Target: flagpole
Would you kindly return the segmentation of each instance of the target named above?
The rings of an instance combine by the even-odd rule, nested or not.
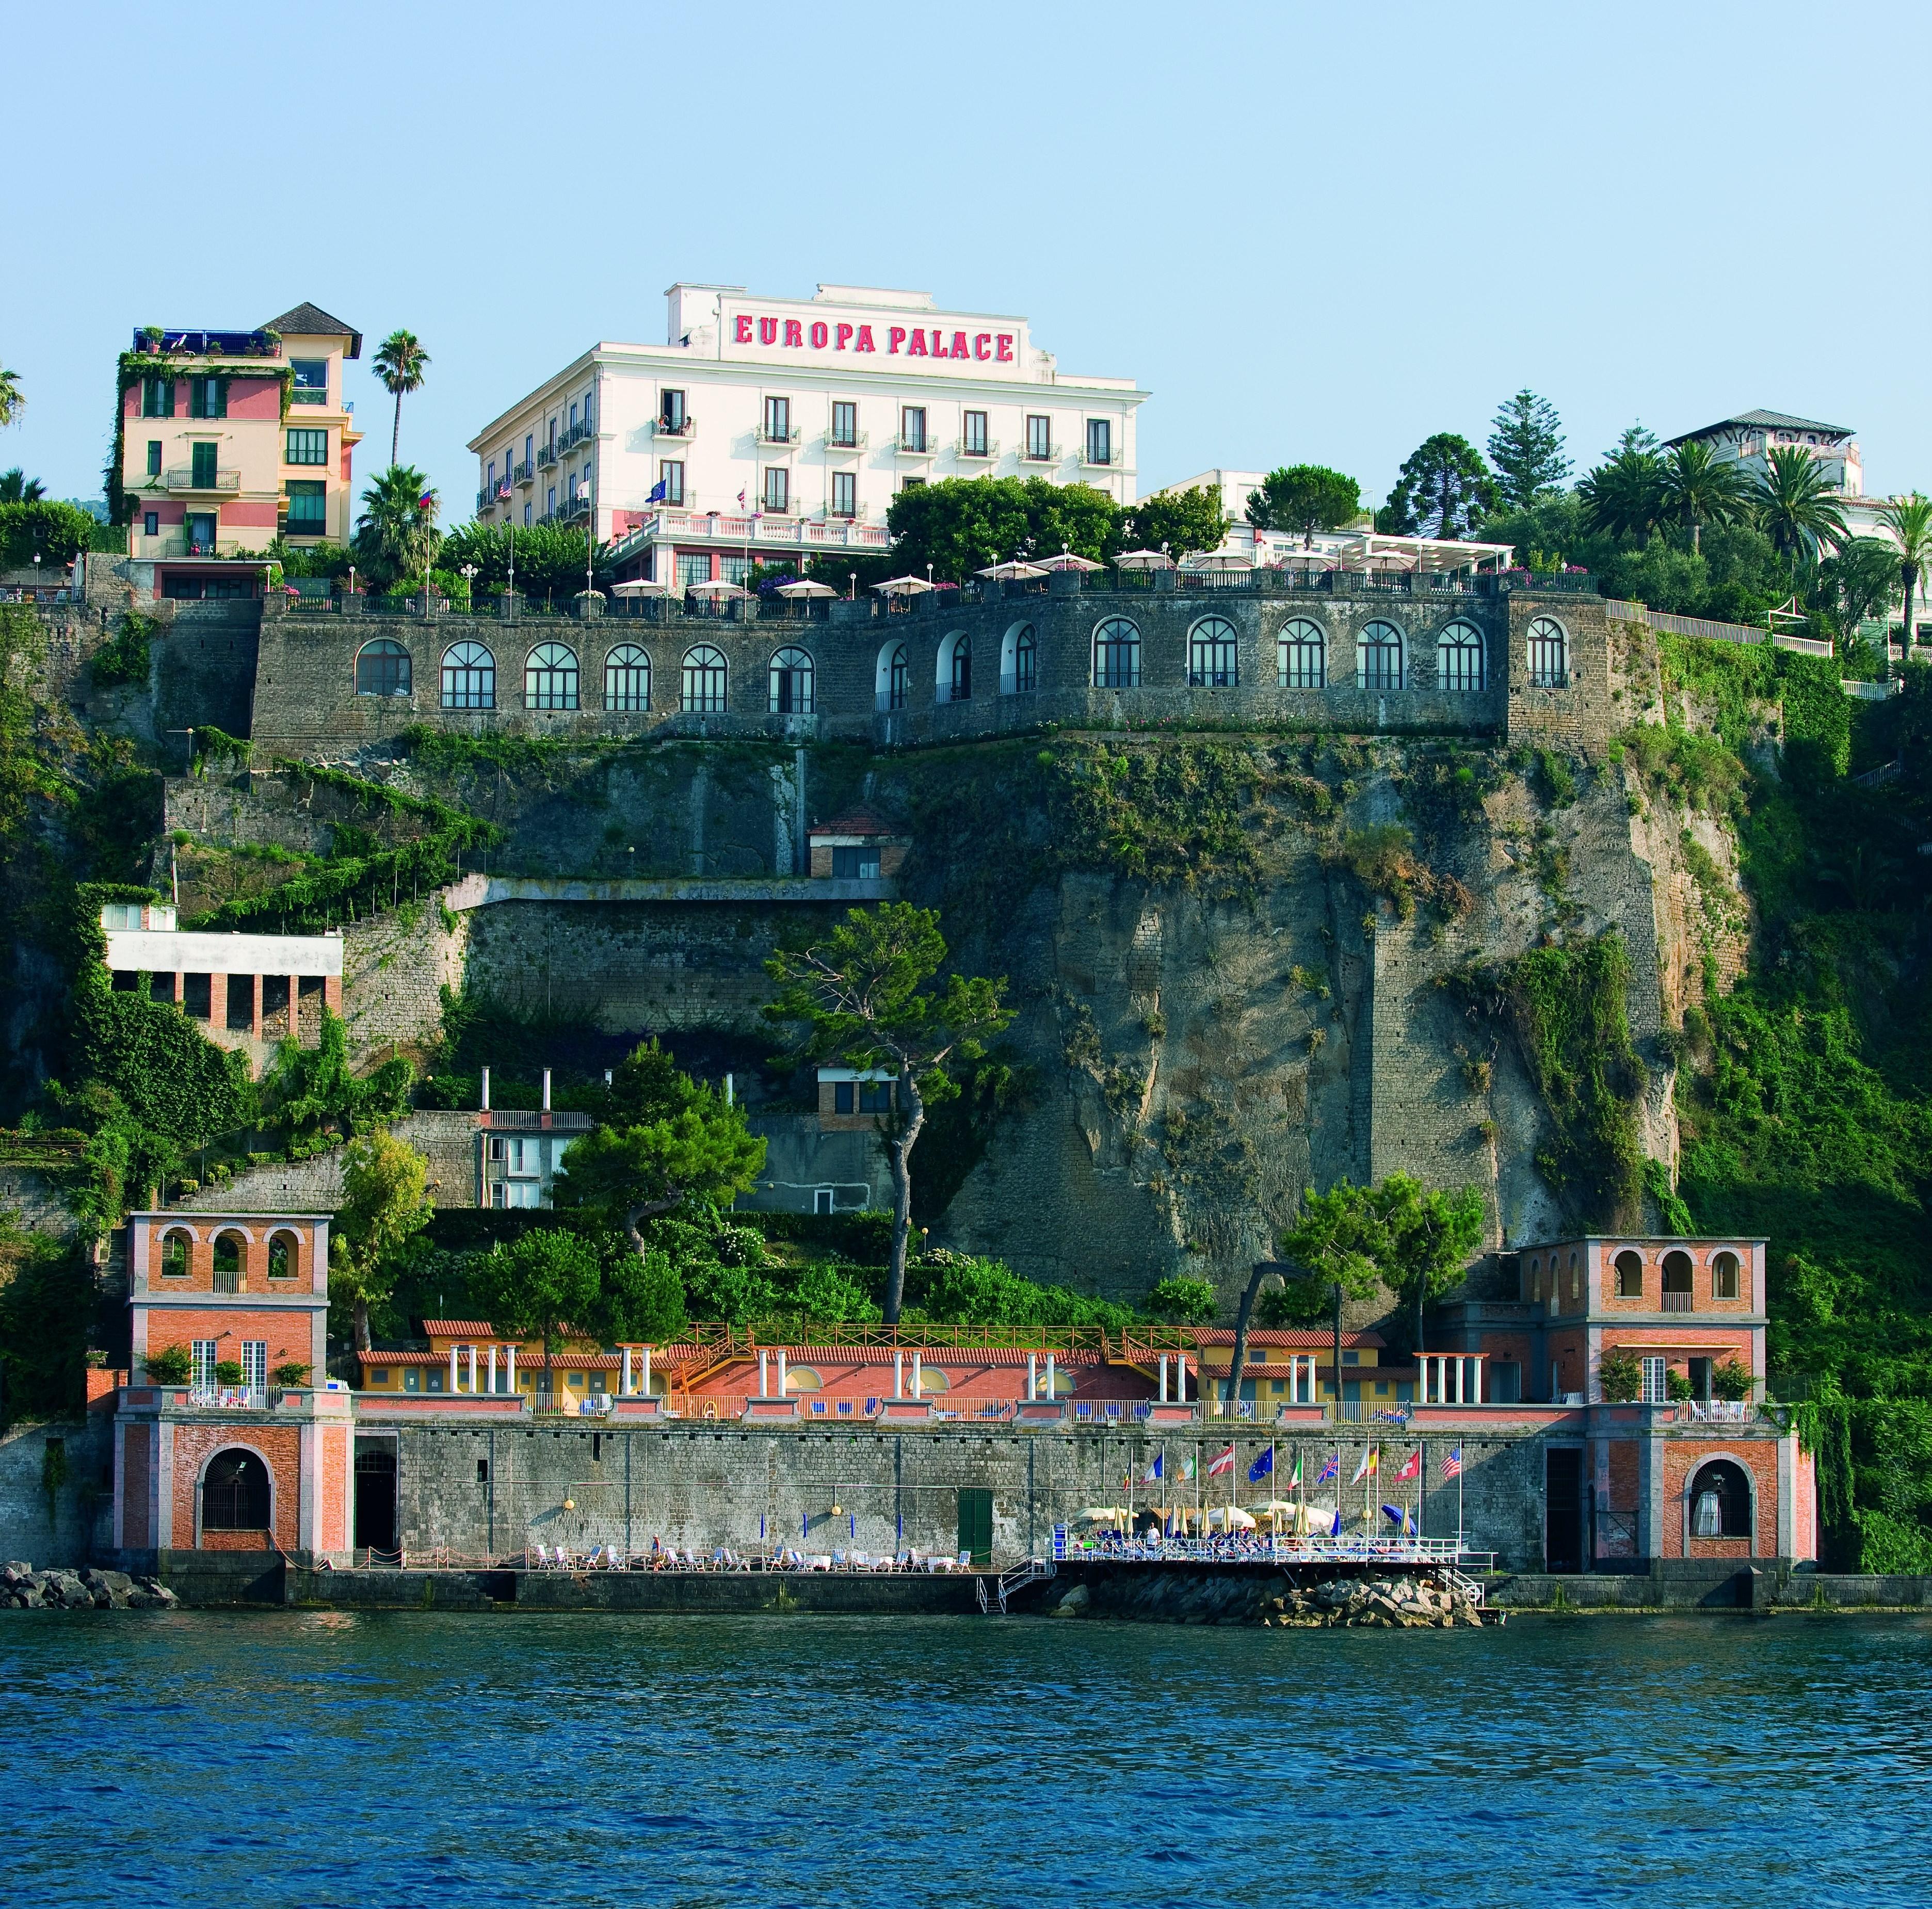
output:
[[[1420,1461],[1418,1480],[1418,1503],[1416,1522],[1416,1533],[1419,1540],[1425,1536],[1427,1463],[1426,1438],[1421,1438],[1418,1444]]]

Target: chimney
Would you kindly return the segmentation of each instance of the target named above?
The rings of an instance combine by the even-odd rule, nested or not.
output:
[[[481,1068],[481,1110],[487,1113],[490,1109],[490,1068],[486,1065]]]
[[[551,1070],[547,1067],[542,1071],[542,1110],[547,1114],[551,1110]]]

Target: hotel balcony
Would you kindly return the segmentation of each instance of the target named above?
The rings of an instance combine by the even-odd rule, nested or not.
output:
[[[326,385],[320,387],[297,385],[291,387],[290,400],[292,406],[327,406],[329,402],[329,394]]]
[[[1001,442],[990,438],[977,442],[971,442],[962,438],[956,442],[954,447],[956,456],[962,460],[988,461],[997,459],[1000,454]]]
[[[1098,451],[1090,445],[1082,451],[1078,460],[1082,468],[1104,469],[1116,472],[1121,466],[1122,460],[1118,452],[1111,448]]]
[[[526,459],[514,465],[510,474],[510,481],[515,484],[526,486],[532,484],[535,478],[535,466],[532,460]]]
[[[594,438],[596,433],[594,426],[588,420],[569,425],[558,440],[558,450],[568,451],[580,443]]]
[[[566,523],[588,516],[591,508],[590,494],[586,491],[560,504],[555,514],[556,520]]]
[[[930,458],[937,456],[938,448],[935,442],[924,435],[912,437],[902,434],[895,437],[892,442],[892,448],[896,455],[908,457]]]
[[[690,439],[694,432],[694,418],[688,414],[674,421],[660,416],[655,422],[654,430],[656,436],[684,441]]]
[[[479,514],[491,509],[499,502],[508,502],[511,496],[511,487],[508,480],[502,480],[493,485],[480,489],[477,494],[476,509]]]
[[[178,532],[152,536],[137,535],[132,538],[130,555],[138,560],[149,561],[192,558],[223,559],[258,559],[265,562],[268,560],[260,550],[245,548],[238,540],[190,540],[185,532]]]
[[[1063,454],[1060,448],[1050,444],[1042,446],[1030,445],[1019,453],[1022,462],[1051,463],[1058,461]]]
[[[824,448],[829,455],[857,454],[869,447],[869,433],[860,432],[854,436],[839,437],[828,431],[822,439]]]
[[[756,441],[760,446],[785,448],[797,446],[801,439],[801,431],[797,427],[788,430],[775,432],[761,424],[756,431]]]
[[[192,467],[173,467],[166,471],[164,482],[168,492],[209,492],[220,493],[236,493],[240,489],[241,475],[238,469],[217,468],[210,482],[198,479]]]
[[[614,544],[607,553],[607,561],[619,562],[662,538],[674,538],[680,543],[699,543],[723,547],[849,548],[877,551],[890,548],[892,539],[886,526],[834,517],[822,521],[808,518],[698,513],[689,510],[660,508]]]
[[[558,461],[558,449],[555,447],[547,443],[538,446],[536,454],[536,464],[541,469],[553,468]]]
[[[1662,1310],[1666,1313],[1689,1313],[1694,1311],[1694,1294],[1688,1291],[1665,1290],[1661,1293]]]

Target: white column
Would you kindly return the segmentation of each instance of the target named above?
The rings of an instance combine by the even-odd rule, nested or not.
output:
[[[777,1350],[776,1359],[778,1395],[782,1398],[787,1395],[787,1356],[784,1349],[782,1347]]]
[[[769,1353],[766,1349],[760,1349],[758,1357],[759,1376],[758,1380],[758,1395],[762,1399],[770,1396],[768,1388],[768,1370]]]
[[[453,1344],[451,1347],[448,1379],[448,1390],[452,1395],[456,1393],[458,1386],[458,1348]]]
[[[512,1395],[516,1395],[518,1390],[515,1368],[517,1347],[514,1343],[506,1347],[506,1384],[508,1390]]]
[[[1050,1350],[1046,1355],[1045,1370],[1046,1395],[1048,1401],[1057,1401],[1056,1371],[1056,1355]]]
[[[632,1348],[627,1344],[622,1347],[622,1363],[620,1383],[620,1395],[627,1398],[632,1395]]]
[[[1478,1404],[1482,1403],[1484,1397],[1483,1380],[1483,1365],[1486,1355],[1478,1353],[1471,1356],[1471,1386],[1468,1402]]]
[[[1037,1377],[1037,1353],[1030,1352],[1028,1356],[1027,1368],[1026,1397],[1030,1402],[1038,1398]]]
[[[475,1395],[478,1389],[478,1365],[476,1346],[472,1343],[467,1347],[467,1365],[468,1389],[470,1395]]]
[[[652,1348],[648,1344],[641,1348],[641,1389],[644,1395],[648,1398],[651,1391],[651,1374]]]
[[[1176,1354],[1177,1378],[1177,1398],[1179,1402],[1185,1403],[1186,1400],[1186,1358],[1184,1353]]]
[[[547,1068],[542,1072],[542,1110],[545,1113],[551,1112],[551,1070]]]
[[[481,1069],[481,1110],[486,1113],[490,1110],[490,1068],[486,1065]]]
[[[912,1355],[911,1378],[911,1396],[916,1402],[922,1398],[922,1352],[916,1348]]]
[[[1159,1358],[1159,1402],[1164,1404],[1168,1401],[1168,1355],[1163,1352]]]
[[[1453,1368],[1453,1396],[1451,1402],[1460,1404],[1464,1401],[1463,1384],[1465,1362],[1460,1357],[1448,1362]]]
[[[903,1379],[904,1353],[902,1350],[896,1350],[894,1361],[894,1380],[892,1396],[895,1400],[899,1400],[904,1398]]]
[[[496,1362],[497,1347],[493,1341],[488,1348],[487,1391],[493,1395],[496,1392]]]

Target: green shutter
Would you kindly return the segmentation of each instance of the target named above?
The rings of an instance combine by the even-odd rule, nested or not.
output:
[[[195,489],[212,489],[216,486],[218,472],[217,457],[218,447],[212,443],[195,443],[191,447],[191,484]]]

